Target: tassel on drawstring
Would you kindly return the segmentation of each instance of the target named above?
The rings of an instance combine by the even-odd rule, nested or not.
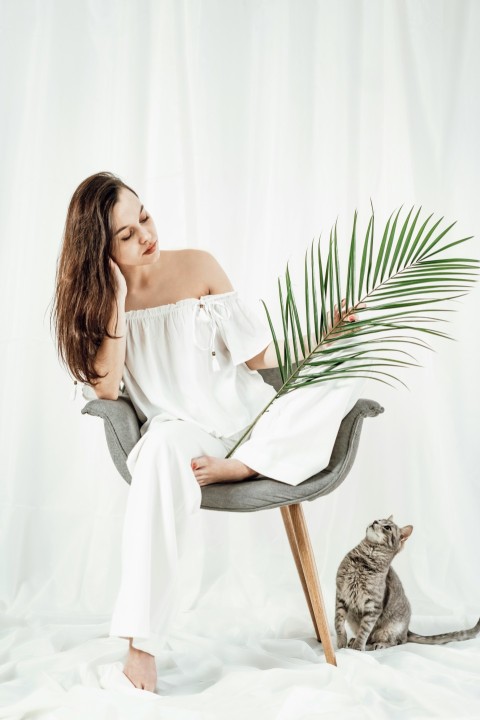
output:
[[[220,366],[217,358],[216,357],[216,353],[214,350],[211,352],[212,358],[212,367],[214,372],[218,372],[220,370]]]
[[[231,316],[230,308],[222,301],[213,300],[207,303],[198,301],[194,307],[192,315],[192,333],[194,342],[196,346],[203,350],[208,350],[210,354],[212,365],[212,371],[219,372],[221,368],[214,348],[217,328],[216,325],[216,319],[222,320],[227,319]],[[211,330],[210,341],[208,347],[203,347],[198,341],[196,337],[196,320],[199,316],[201,321],[210,324]],[[198,310],[202,310],[205,312],[199,315]]]
[[[74,401],[75,401],[77,393],[78,383],[75,379],[74,384],[74,391],[71,400]]]

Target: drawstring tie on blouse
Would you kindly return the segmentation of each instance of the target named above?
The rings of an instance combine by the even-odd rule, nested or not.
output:
[[[220,371],[220,366],[216,357],[216,353],[214,347],[217,328],[217,319],[221,320],[230,318],[231,314],[230,308],[221,300],[211,300],[206,302],[200,300],[194,305],[192,316],[192,333],[194,342],[197,347],[203,350],[209,350],[212,361],[212,369],[216,372]],[[211,331],[210,340],[208,347],[204,347],[199,344],[196,335],[196,323],[197,317],[203,322],[209,322]]]

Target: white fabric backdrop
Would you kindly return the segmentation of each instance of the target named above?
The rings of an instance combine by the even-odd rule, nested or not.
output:
[[[236,696],[231,718],[404,718],[480,716],[480,639],[439,647],[406,646],[374,653],[338,652],[338,668],[327,666],[315,638],[279,511],[243,514],[201,513],[205,552],[203,583],[189,612],[183,613],[164,655],[158,658],[159,694],[100,689],[100,679],[125,657],[127,641],[106,636],[119,581],[121,529],[128,489],[110,461],[101,420],[80,415],[84,402],[56,358],[49,322],[55,267],[68,201],[79,182],[97,170],[113,170],[137,190],[154,218],[163,248],[201,247],[214,253],[237,289],[277,310],[276,282],[288,259],[299,289],[304,252],[312,238],[327,234],[338,214],[341,237],[347,240],[355,207],[365,228],[371,196],[379,221],[404,202],[457,221],[454,238],[476,235],[460,252],[479,257],[479,50],[480,4],[472,0],[410,2],[291,0],[77,0],[3,0],[0,6],[1,138],[0,248],[1,368],[0,705],[1,718],[107,718],[114,717],[225,718],[227,699]],[[392,389],[370,380],[363,395],[380,401],[386,413],[364,422],[359,452],[350,476],[335,493],[305,507],[333,633],[335,571],[344,554],[360,540],[369,521],[393,513],[397,523],[414,525],[414,533],[395,563],[413,607],[412,629],[427,634],[472,626],[480,615],[478,439],[479,384],[477,371],[479,290],[475,288],[443,327],[457,342],[433,340],[436,353],[416,354],[423,366],[401,375],[411,390]]]

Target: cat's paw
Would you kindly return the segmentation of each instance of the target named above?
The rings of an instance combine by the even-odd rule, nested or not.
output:
[[[348,648],[354,649],[359,651],[363,651],[365,649],[363,645],[361,643],[357,642],[357,638],[351,638],[348,643]]]
[[[370,646],[373,650],[385,649],[386,648],[391,647],[391,645],[387,643],[374,643],[374,644]],[[368,645],[367,648],[368,650]]]
[[[338,649],[342,649],[347,647],[347,635],[345,634],[343,635],[337,635],[337,647]]]

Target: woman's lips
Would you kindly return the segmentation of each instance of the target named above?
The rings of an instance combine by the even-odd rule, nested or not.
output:
[[[147,250],[142,254],[151,254],[155,249],[157,242],[156,240],[155,243]]]

